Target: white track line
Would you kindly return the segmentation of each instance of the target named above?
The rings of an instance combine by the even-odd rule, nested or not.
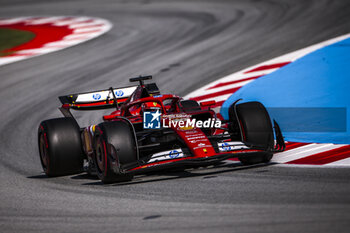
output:
[[[232,81],[246,76],[245,72],[264,66],[274,64],[287,62],[291,62],[304,56],[307,54],[317,50],[326,46],[340,41],[350,37],[350,33],[345,35],[334,38],[308,47],[303,49],[298,50],[264,62],[258,64],[247,68],[219,79],[204,86],[184,96],[184,98],[189,98],[194,97],[205,94],[205,90],[220,83],[225,82]],[[267,70],[255,72],[247,73],[252,76],[262,74],[267,74],[273,72],[278,69],[270,69],[272,70]]]
[[[212,89],[209,89],[204,92],[203,95],[211,94],[216,93],[223,91],[224,91],[234,88],[240,87],[245,85],[254,80],[247,80],[249,81],[244,81],[236,83],[223,86]],[[202,95],[199,95],[195,97],[199,97]]]
[[[284,152],[278,153],[273,157],[272,162],[285,163],[298,159],[309,156],[315,154],[327,151],[338,148],[344,146],[344,145],[324,144],[317,144],[311,143],[313,144],[310,144],[293,149]]]
[[[339,160],[325,165],[323,166],[349,166],[350,164],[350,158],[346,158],[346,159]]]
[[[37,25],[51,23],[61,19],[65,17],[62,16],[57,16],[59,17],[48,17],[43,19],[29,20],[26,21],[26,24],[31,25]]]
[[[89,27],[91,28],[86,28],[76,29],[75,28],[74,33],[91,32],[91,31],[95,32],[101,30],[101,27]]]
[[[96,20],[96,21],[89,23],[79,23],[70,25],[69,28],[74,29],[85,27],[99,27],[100,24],[103,24],[103,21],[100,21]]]
[[[0,25],[5,25],[12,24],[25,21],[28,17],[18,17],[20,18],[8,19],[0,20]]]
[[[22,50],[15,53],[16,54],[39,54],[52,52],[58,50],[54,48],[37,48],[39,49],[34,49]]]
[[[233,94],[223,94],[225,95],[220,95],[215,97],[202,100],[200,101],[206,101],[210,99],[211,100],[215,100],[217,102],[224,100],[225,100],[231,96]]]

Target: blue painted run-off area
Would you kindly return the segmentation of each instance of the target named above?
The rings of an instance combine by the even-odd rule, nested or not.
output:
[[[221,113],[226,120],[228,117],[228,107],[236,100],[242,98],[242,102],[255,101],[259,101],[264,104],[267,108],[272,119],[274,119],[279,123],[286,140],[290,141],[305,142],[332,143],[350,144],[350,38],[323,48],[309,54],[295,61],[268,75],[262,77],[246,85],[231,96],[223,105]]]

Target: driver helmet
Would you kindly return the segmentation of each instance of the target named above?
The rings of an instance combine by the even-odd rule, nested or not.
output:
[[[161,112],[161,105],[157,102],[146,102],[142,104],[142,110],[145,111],[145,110],[152,111],[160,110]]]

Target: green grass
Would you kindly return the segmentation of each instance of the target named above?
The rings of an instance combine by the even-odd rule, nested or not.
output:
[[[0,28],[0,57],[5,56],[10,54],[12,53],[6,52],[3,51],[17,46],[25,43],[31,40],[35,37],[35,34],[31,32],[27,31],[14,29],[6,28]]]

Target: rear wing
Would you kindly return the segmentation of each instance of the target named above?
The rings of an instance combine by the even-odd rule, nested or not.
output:
[[[105,90],[96,91],[77,94],[73,94],[64,96],[60,96],[59,99],[62,104],[62,108],[71,108],[77,110],[90,110],[103,109],[112,108],[126,101],[132,94],[136,90],[137,86],[127,86],[129,87],[116,88],[112,88]],[[114,100],[116,100],[116,104]]]

